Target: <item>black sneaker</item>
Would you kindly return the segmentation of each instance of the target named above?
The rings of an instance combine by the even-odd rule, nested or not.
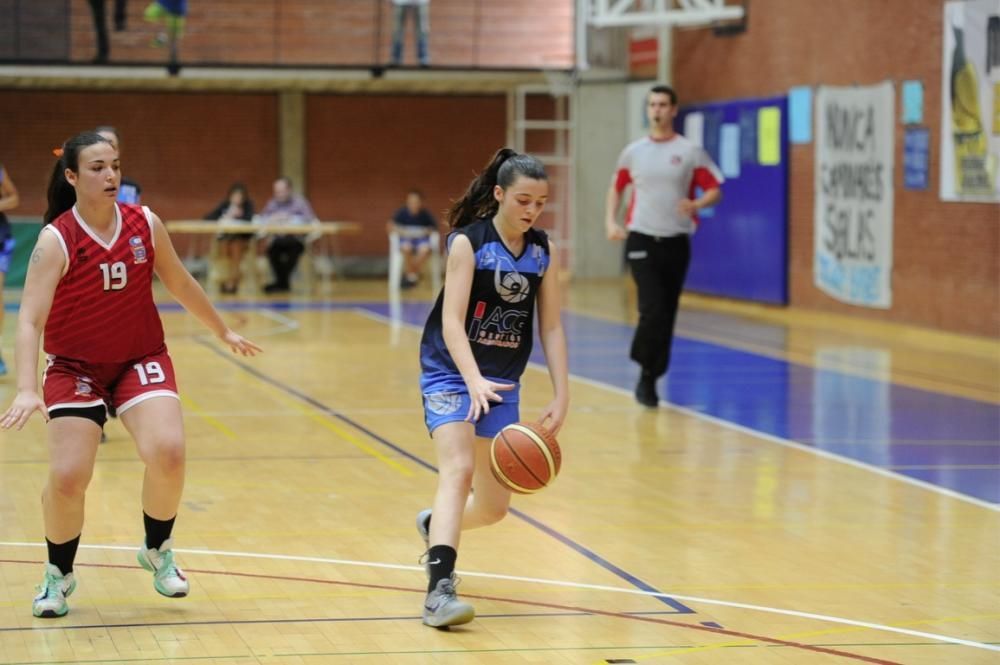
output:
[[[635,391],[636,400],[641,404],[648,407],[655,408],[659,406],[659,399],[656,392],[656,379],[650,375],[643,374],[638,381]]]

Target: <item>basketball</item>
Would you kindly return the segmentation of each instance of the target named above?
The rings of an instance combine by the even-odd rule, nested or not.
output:
[[[561,452],[555,437],[542,426],[534,423],[516,423],[504,427],[492,440],[490,453],[492,474],[501,485],[518,494],[532,494],[551,484],[559,472],[561,465]]]

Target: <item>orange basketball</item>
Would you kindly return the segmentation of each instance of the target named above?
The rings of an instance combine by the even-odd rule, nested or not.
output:
[[[500,484],[516,493],[529,494],[536,492],[550,484],[556,478],[561,466],[561,452],[555,437],[547,430],[538,424],[521,422],[504,427],[493,439],[491,445],[491,468],[494,476]]]

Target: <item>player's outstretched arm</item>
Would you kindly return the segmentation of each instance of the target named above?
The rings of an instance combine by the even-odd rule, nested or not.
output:
[[[192,277],[178,257],[165,227],[160,219],[151,212],[155,244],[155,271],[167,289],[182,306],[199,320],[234,352],[249,357],[263,350],[256,344],[233,331],[228,327],[210,301],[199,283]]]
[[[30,257],[16,326],[15,356],[17,392],[12,403],[0,419],[0,427],[7,429],[13,427],[20,430],[35,411],[40,411],[48,420],[46,406],[38,393],[38,369],[39,341],[52,304],[55,291],[62,274],[66,260],[59,239],[51,232],[43,230]]]
[[[554,394],[553,400],[546,406],[539,421],[554,434],[558,434],[567,415],[569,402],[568,363],[567,345],[561,318],[561,297],[559,279],[560,269],[557,251],[554,243],[550,241],[550,262],[545,274],[541,281],[537,305],[540,327],[539,333],[546,359]]]

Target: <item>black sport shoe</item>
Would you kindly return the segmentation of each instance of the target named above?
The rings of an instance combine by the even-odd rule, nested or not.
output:
[[[643,374],[638,381],[635,391],[636,400],[641,404],[648,407],[655,408],[659,406],[659,399],[656,390],[656,379],[650,375]]]

